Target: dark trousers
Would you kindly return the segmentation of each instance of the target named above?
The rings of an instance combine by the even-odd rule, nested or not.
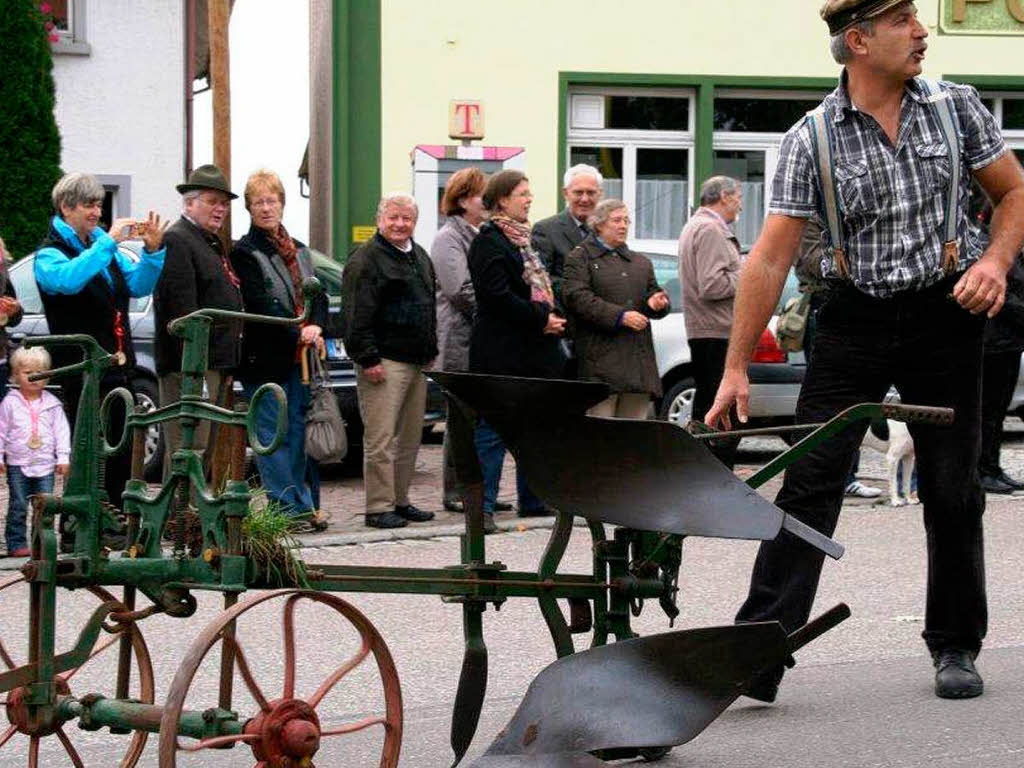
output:
[[[1017,383],[1021,362],[1021,352],[1018,350],[993,352],[986,351],[983,358],[982,391],[982,428],[981,453],[979,468],[981,475],[997,477],[1003,472],[1000,463],[1000,451],[1003,422]]]
[[[7,465],[7,481],[9,496],[5,530],[6,545],[8,552],[28,546],[26,522],[29,498],[33,495],[52,492],[54,485],[54,477],[53,473],[39,477],[32,477],[25,474],[19,466]]]
[[[484,420],[480,418],[475,431],[475,442],[483,478],[483,512],[493,515],[497,498],[505,454],[507,449],[497,432]],[[544,507],[544,502],[531,492],[526,483],[525,478],[517,465],[516,473],[518,504],[520,510],[525,512],[536,511]]]
[[[883,300],[846,288],[832,291],[819,312],[813,355],[803,383],[796,413],[797,422],[823,422],[849,406],[864,401],[880,402],[891,385],[895,385],[904,403],[955,408],[953,426],[909,425],[915,445],[928,553],[927,599],[924,638],[931,651],[953,647],[977,652],[987,628],[982,526],[984,503],[977,468],[980,445],[980,382],[984,316],[972,316],[946,297],[954,282],[949,278],[928,289]],[[789,633],[808,621],[823,562],[823,555],[784,531],[775,540],[762,543],[755,562],[748,597],[738,613],[737,621],[779,620]],[[828,536],[835,532],[847,473],[867,426],[866,421],[826,441],[788,469],[776,505]]]
[[[728,347],[728,339],[714,338],[697,338],[688,340],[691,356],[691,368],[695,382],[695,392],[693,404],[692,418],[697,421],[703,421],[706,414],[711,407],[722,379]],[[720,461],[731,469],[734,465],[738,440],[730,439],[713,441],[709,446],[710,450]],[[740,428],[733,415],[733,429]]]

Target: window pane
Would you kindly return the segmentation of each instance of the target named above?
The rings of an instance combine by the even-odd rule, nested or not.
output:
[[[594,166],[600,171],[604,179],[603,188],[604,198],[622,199],[623,195],[622,176],[622,163],[623,149],[618,147],[571,147],[570,152],[570,166],[582,163]]]
[[[785,132],[808,112],[820,105],[820,99],[793,100],[787,99],[758,99],[721,98],[715,99],[714,118],[714,129],[725,131],[760,132]]]
[[[741,182],[743,198],[743,210],[734,225],[734,230],[743,248],[749,248],[757,238],[763,223],[765,200],[765,151],[729,151],[717,150],[714,154],[713,174],[731,176]]]
[[[1009,130],[1024,130],[1024,99],[1014,98],[1012,99],[1008,98],[1003,100],[1003,128]]]
[[[607,96],[605,106],[605,127],[616,129],[671,130],[686,131],[689,127],[689,99],[684,97]]]
[[[637,149],[636,210],[633,214],[636,239],[674,239],[678,237],[682,227],[688,217],[689,210],[688,189],[688,150],[676,149]]]

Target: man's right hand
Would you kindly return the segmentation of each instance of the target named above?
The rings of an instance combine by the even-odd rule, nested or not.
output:
[[[621,324],[630,329],[636,331],[642,331],[648,326],[649,322],[648,318],[639,312],[630,310],[625,312],[622,317]]]
[[[367,379],[371,383],[377,384],[386,381],[386,375],[385,370],[381,362],[376,365],[369,367],[363,369],[363,374]]]
[[[717,429],[719,424],[726,430],[732,430],[730,414],[733,405],[735,405],[739,422],[746,423],[748,419],[749,405],[749,381],[746,371],[733,371],[726,368],[713,404],[705,416],[704,423],[713,428]]]

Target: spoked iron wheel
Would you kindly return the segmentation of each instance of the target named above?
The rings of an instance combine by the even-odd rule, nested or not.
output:
[[[25,701],[26,689],[18,688],[0,695],[6,715],[7,726],[0,729],[0,764],[13,767],[13,753],[24,744],[23,736],[28,736],[27,767],[72,765],[76,768],[85,768],[85,763],[69,734],[74,723],[34,723]],[[75,676],[84,669],[99,667],[98,659],[107,659],[103,679],[115,680],[117,649],[125,632],[130,638],[133,662],[134,698],[150,705],[154,700],[154,678],[149,652],[141,632],[135,623],[108,625],[108,631],[100,634],[86,661],[78,667],[58,674],[55,679],[58,694],[72,695]],[[28,661],[12,652],[11,635],[26,630],[10,620],[13,594],[19,587],[27,591],[27,584],[20,573],[0,581],[0,611],[5,617],[0,634],[0,669],[11,670]],[[117,764],[121,768],[133,768],[141,756],[149,734],[143,731],[132,731],[123,756]],[[61,596],[84,593],[92,595],[100,604],[113,603],[117,611],[128,610],[112,594],[102,588],[93,586],[75,593],[61,592]],[[56,752],[40,756],[41,748],[50,737],[59,743],[67,757],[58,757]],[[109,765],[109,752],[105,752],[104,764]],[[105,738],[125,738],[104,733]],[[112,688],[105,694],[114,696]],[[67,650],[57,647],[57,653]],[[27,593],[23,601],[28,605]],[[79,694],[93,691],[79,690]]]
[[[185,754],[246,744],[252,749],[256,768],[314,767],[313,759],[324,740],[382,726],[384,733],[379,768],[397,767],[402,735],[402,707],[400,685],[391,654],[377,630],[362,613],[345,601],[328,593],[298,590],[283,590],[263,594],[238,603],[219,615],[191,645],[172,682],[161,722],[159,748],[159,768],[174,768],[188,764]],[[214,646],[232,657],[234,667],[258,710],[240,713],[244,727],[243,732],[183,742],[178,732],[187,697],[205,660],[213,666],[222,659],[210,658]],[[327,675],[312,692],[295,690],[298,665],[296,606],[302,601],[312,601],[340,614],[359,635],[359,649]],[[282,648],[283,682],[279,696],[269,695],[257,679],[239,637],[240,617],[255,607],[273,599],[282,599]],[[321,704],[339,682],[373,655],[383,692],[383,712],[336,724],[321,722],[330,719]],[[302,633],[319,655],[338,646],[335,638],[324,631],[325,622],[317,621],[313,630]],[[271,645],[265,633],[259,645]],[[345,763],[332,761],[329,765],[354,764],[350,761]],[[226,683],[222,676],[220,683],[222,693]]]

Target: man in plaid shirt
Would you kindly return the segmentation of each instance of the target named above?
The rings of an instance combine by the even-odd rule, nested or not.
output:
[[[798,422],[824,422],[855,402],[880,401],[893,384],[907,403],[954,408],[956,416],[952,427],[912,424],[929,554],[928,589],[924,637],[936,667],[935,694],[948,699],[980,696],[984,684],[973,663],[987,629],[982,526],[984,499],[978,476],[982,334],[986,318],[996,315],[1003,303],[1008,269],[1024,241],[1024,173],[973,89],[944,82],[939,87],[952,98],[961,162],[956,248],[944,247],[945,210],[953,172],[951,152],[941,133],[938,108],[927,100],[920,80],[927,35],[912,3],[901,0],[828,0],[820,13],[829,26],[832,56],[845,67],[838,88],[823,101],[823,121],[833,146],[833,170],[844,249],[834,251],[827,228],[823,233],[822,271],[829,292],[818,314],[813,356],[804,380],[796,414]],[[725,374],[706,422],[729,427],[729,408],[735,403],[739,420],[746,421],[749,391],[746,369],[756,343],[778,299],[808,218],[826,215],[807,118],[792,128],[784,139],[766,224],[741,274]],[[737,621],[778,620],[790,632],[808,620],[823,561],[822,555],[784,532],[775,541],[762,543],[755,563],[749,593]],[[788,469],[776,504],[828,536],[836,529],[846,474],[867,425],[861,425],[826,442]],[[965,212],[971,174],[980,183],[994,204],[990,243],[986,243]],[[747,694],[764,701],[774,700],[783,671],[781,667],[756,677]]]

